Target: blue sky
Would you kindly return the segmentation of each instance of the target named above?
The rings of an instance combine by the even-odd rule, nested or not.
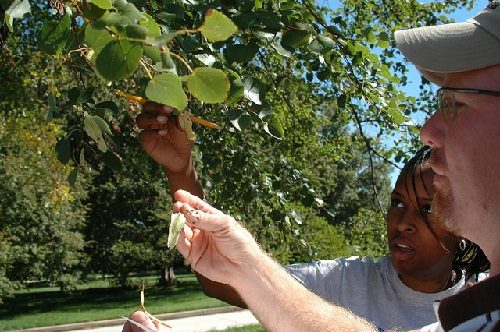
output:
[[[475,1],[473,6],[470,10],[464,9],[466,8],[459,9],[450,14],[447,14],[450,18],[456,22],[463,22],[477,14],[485,7],[488,2],[487,0],[483,0],[479,1]],[[419,92],[419,87],[421,80],[420,75],[413,65],[409,64],[408,80],[408,84],[402,89],[409,95],[414,96],[418,96]],[[340,5],[338,0],[317,0],[318,4],[332,8],[336,8]],[[414,115],[412,120],[417,124],[421,125],[426,121],[425,115]],[[394,184],[400,171],[396,169],[391,174],[391,183]],[[388,141],[384,143],[388,146],[394,145],[394,142]],[[430,0],[421,0],[420,3],[426,3],[431,2]],[[367,132],[370,132],[369,127]]]

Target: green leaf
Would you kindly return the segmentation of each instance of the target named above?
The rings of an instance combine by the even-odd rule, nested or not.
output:
[[[157,37],[161,35],[161,31],[160,27],[150,15],[146,13],[143,13],[143,18],[140,19],[139,22],[140,25],[145,27],[148,31],[148,36],[151,37]]]
[[[214,9],[209,9],[206,14],[204,24],[198,29],[202,34],[206,38],[211,42],[224,41],[226,40],[237,31],[237,26],[226,16],[218,11]]]
[[[101,131],[111,136],[113,135],[107,123],[100,117],[95,115],[96,116],[93,116],[94,121],[96,122],[99,127]]]
[[[134,23],[136,23],[144,17],[144,14],[136,8],[134,4],[126,2],[127,1],[115,1],[115,5],[117,9],[118,13],[128,18]]]
[[[134,73],[138,65],[143,52],[142,44],[125,40],[117,40],[109,43],[97,54],[95,62],[97,71],[105,79],[113,81],[122,79],[127,77]]]
[[[114,6],[112,6],[112,2],[109,0],[90,0],[90,3],[92,3],[96,5],[98,7],[104,9],[110,9]]]
[[[229,94],[226,100],[227,105],[228,104],[232,104],[234,103],[243,97],[245,93],[245,89],[244,85],[242,81],[239,77],[235,77],[231,82]]]
[[[259,49],[257,45],[255,44],[243,45],[245,44],[237,44],[235,45],[229,45],[224,51],[224,57],[229,63],[234,62],[245,63],[250,61],[254,58],[257,53]]]
[[[61,139],[56,143],[55,148],[55,152],[58,160],[63,164],[67,164],[69,161],[71,157],[71,147],[70,142],[66,139]]]
[[[120,171],[122,168],[122,161],[120,157],[116,154],[110,151],[106,151],[101,157],[102,161],[110,168],[116,171]]]
[[[332,49],[336,46],[336,44],[330,37],[326,36],[319,35],[318,37],[317,35],[317,39],[325,48]]]
[[[187,97],[183,89],[181,80],[177,75],[170,73],[163,73],[154,77],[148,84],[145,93],[150,100],[173,107],[179,110],[183,110],[187,105]]]
[[[49,93],[48,98],[48,111],[47,115],[46,122],[50,122],[53,118],[54,112],[58,111],[57,110],[55,103],[55,98],[53,94],[51,93]]]
[[[144,55],[152,60],[152,63],[155,64],[162,61],[162,53],[159,49],[159,48],[153,46],[145,45],[144,48]]]
[[[161,56],[162,68],[163,69],[167,71],[171,72],[177,75],[177,71],[176,66],[173,60],[168,52],[161,52]]]
[[[251,78],[248,78],[244,80],[244,96],[249,100],[256,104],[261,105],[262,103],[260,93],[261,93],[261,89],[260,85],[258,81]]]
[[[173,21],[177,17],[176,14],[168,12],[160,12],[157,16],[160,20],[166,22],[164,23],[169,23]]]
[[[74,187],[75,184],[77,179],[78,172],[78,168],[76,167],[74,167],[68,176],[67,180],[70,186],[73,187]]]
[[[80,2],[80,7],[82,11],[84,17],[93,21],[97,20],[103,16],[106,12],[106,10],[99,7],[92,3],[86,2]]]
[[[135,24],[130,24],[132,25],[127,25],[124,30],[125,36],[133,40],[137,41],[141,41],[145,40],[148,34],[148,29],[145,27],[141,25]]]
[[[310,35],[309,31],[305,30],[288,30],[283,34],[281,42],[282,45],[287,46],[294,48],[299,48],[308,44],[310,39]]]
[[[108,109],[112,111],[112,113],[117,114],[119,113],[119,111],[118,107],[115,102],[111,101],[104,101],[95,105],[95,108],[98,109]]]
[[[271,135],[276,138],[277,138],[281,139],[284,135],[284,130],[280,121],[278,117],[274,114],[270,117],[270,118],[265,125],[264,129]]]
[[[85,113],[84,116],[84,126],[85,130],[89,137],[91,137],[97,144],[98,149],[103,152],[107,152],[107,147],[104,138],[103,138],[101,129],[98,123],[96,122],[95,117]]]
[[[103,29],[99,29],[94,26],[94,24],[88,24],[85,30],[85,35],[84,40],[86,44],[96,52],[98,52],[114,39],[107,30]]]
[[[15,0],[5,12],[5,22],[6,22],[9,29],[12,30],[13,28],[13,19],[21,19],[25,14],[30,12],[31,11],[30,4],[28,0]]]
[[[395,124],[400,125],[406,121],[406,120],[400,109],[395,107],[385,107],[384,109],[389,116],[390,116],[392,120]]]
[[[226,75],[222,70],[208,67],[198,67],[188,76],[187,83],[187,87],[190,93],[192,93],[198,100],[208,103],[214,103],[226,101],[230,87],[229,81]]]
[[[54,54],[65,49],[71,42],[72,35],[71,34],[71,20],[70,15],[65,14],[60,21],[55,21],[49,20],[45,22],[40,32],[39,39],[39,45],[40,49],[49,54]]]
[[[93,23],[96,28],[98,28],[102,29],[107,26],[110,27],[114,26],[118,27],[122,26],[126,26],[133,23],[129,18],[125,16],[118,13],[113,12],[111,13],[107,13],[105,14],[100,18],[94,22]]]

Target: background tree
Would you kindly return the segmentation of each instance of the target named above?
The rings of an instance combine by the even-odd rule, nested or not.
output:
[[[45,279],[65,285],[68,277],[95,273],[115,275],[119,284],[127,284],[127,275],[152,269],[171,271],[179,256],[165,250],[166,228],[170,205],[159,168],[140,150],[133,121],[140,104],[123,98],[124,92],[174,106],[178,116],[199,123],[207,119],[223,127],[222,131],[194,124],[197,168],[209,201],[244,221],[260,243],[283,263],[353,254],[383,255],[384,216],[390,171],[415,145],[417,128],[409,118],[432,107],[431,90],[423,81],[421,99],[408,98],[399,87],[406,85],[406,66],[392,42],[393,29],[445,22],[446,13],[473,1],[433,2],[341,1],[334,9],[310,0],[266,1],[192,1],[118,0],[66,1],[2,0],[0,43],[3,62],[0,66],[4,84],[0,93],[2,106],[0,175],[4,194],[1,245],[6,250],[0,257],[0,289],[6,291],[18,280]],[[387,148],[386,140],[396,140],[394,147]],[[50,251],[57,242],[62,250]],[[28,228],[37,236],[25,235]],[[32,263],[22,269],[22,262]]]

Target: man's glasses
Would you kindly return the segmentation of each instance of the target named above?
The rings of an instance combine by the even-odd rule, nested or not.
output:
[[[489,95],[493,96],[500,97],[500,91],[486,90],[466,88],[458,88],[442,87],[437,92],[437,104],[438,110],[441,114],[443,118],[448,119],[452,119],[457,115],[457,111],[455,99],[455,93],[463,93],[478,94]]]

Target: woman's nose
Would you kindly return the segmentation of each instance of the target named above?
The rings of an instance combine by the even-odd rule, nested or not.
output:
[[[408,210],[404,212],[406,213],[401,214],[397,221],[397,227],[398,231],[403,232],[408,232],[412,233],[416,231],[416,220],[417,216],[410,210]]]

